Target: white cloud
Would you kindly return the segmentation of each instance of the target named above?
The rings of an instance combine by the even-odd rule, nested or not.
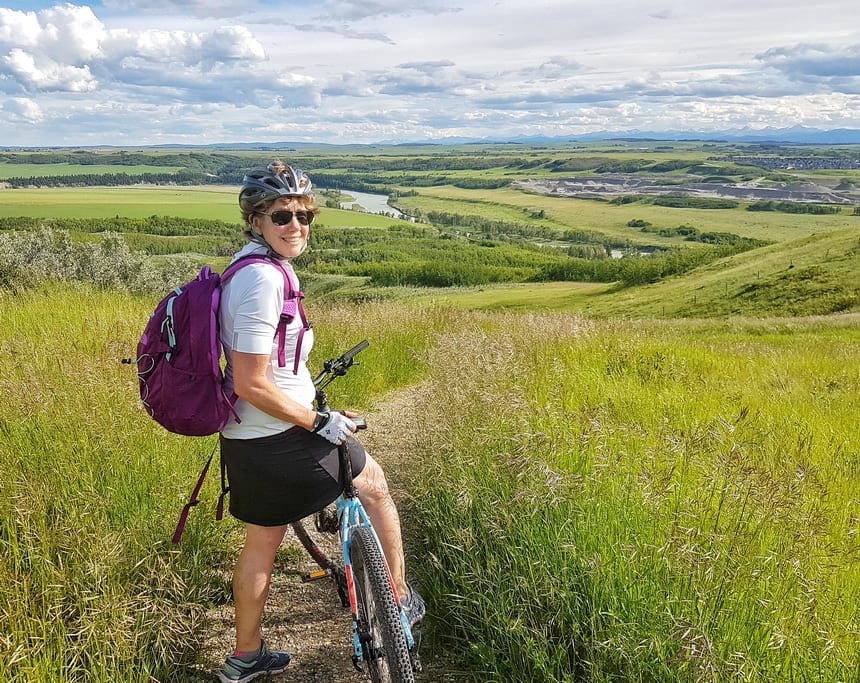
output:
[[[343,20],[358,20],[373,17],[385,17],[393,15],[411,16],[425,14],[437,15],[458,12],[459,8],[438,6],[425,0],[330,0],[321,3],[322,15],[326,17],[334,17]]]
[[[16,11],[0,7],[0,49],[6,49],[13,47],[32,46],[36,44],[42,30],[36,13]]]
[[[397,44],[390,37],[383,33],[376,30],[361,31],[344,24],[334,25],[318,24],[297,24],[293,25],[294,29],[300,32],[309,34],[322,33],[329,33],[349,39],[372,41],[393,45]]]
[[[149,15],[180,14],[189,14],[196,17],[222,17],[239,15],[248,11],[250,0],[101,0],[106,9],[125,13],[139,13]]]
[[[103,24],[99,21],[89,7],[80,7],[70,4],[63,4],[39,12],[38,16],[41,29],[38,39],[38,46],[42,51],[58,61],[78,65],[99,55],[99,44],[104,32]]]
[[[14,119],[21,120],[30,123],[38,123],[44,120],[45,116],[40,106],[34,100],[27,98],[11,98],[4,101],[2,107],[3,111],[12,115]]]
[[[67,4],[36,12],[0,11],[0,88],[0,92],[38,94],[101,92],[107,97],[124,90],[123,97],[142,101],[154,97],[168,101],[183,100],[195,103],[201,96],[223,101],[265,101],[265,96],[255,91],[270,89],[273,80],[284,80],[283,73],[268,79],[250,66],[268,59],[264,48],[245,25],[215,26],[206,31],[106,29],[89,8]]]
[[[856,94],[860,94],[860,43],[837,49],[829,45],[818,45],[802,44],[770,49],[757,56],[763,64],[777,70],[792,81],[815,86],[822,90]]]
[[[25,91],[53,91],[77,93],[95,90],[96,82],[87,66],[82,67],[60,64],[50,58],[33,56],[20,48],[15,48],[0,60],[0,73],[4,73],[16,79]]]

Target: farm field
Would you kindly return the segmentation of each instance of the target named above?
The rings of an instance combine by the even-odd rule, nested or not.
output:
[[[821,216],[745,211],[746,203],[735,209],[698,209],[670,208],[639,203],[615,205],[605,201],[545,196],[507,189],[473,190],[445,186],[422,189],[420,197],[398,200],[398,205],[407,208],[419,207],[423,213],[433,210],[467,214],[477,213],[503,219],[521,218],[524,213],[545,212],[545,219],[550,225],[572,229],[597,231],[632,243],[656,245],[678,244],[678,240],[643,233],[626,225],[632,220],[644,220],[657,227],[672,228],[682,225],[691,225],[702,230],[733,233],[746,237],[776,241],[786,241],[817,233],[846,228],[860,229],[860,218],[846,208],[835,215]]]
[[[20,189],[0,191],[0,217],[89,218],[109,218],[116,217],[145,218],[156,215],[225,221],[239,226],[241,219],[236,199],[235,186],[198,186],[193,188],[148,186],[144,187],[133,187],[45,189]],[[391,220],[380,216],[329,208],[320,219],[320,225],[382,227],[390,224]]]
[[[238,208],[234,208],[235,194],[230,187],[211,187],[190,189],[149,186],[143,187],[85,188],[20,189],[0,191],[0,216],[8,217],[19,216],[62,218],[108,218],[116,216],[143,218],[156,214],[176,216],[183,218],[201,218],[239,221]]]

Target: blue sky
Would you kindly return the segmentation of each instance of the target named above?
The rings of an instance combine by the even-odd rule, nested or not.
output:
[[[448,137],[505,138],[524,136],[570,136],[593,132],[757,130],[798,126],[860,129],[860,4],[856,0],[782,1],[580,0],[322,0],[312,3],[305,0],[103,0],[97,3],[0,2],[0,146],[196,144],[226,142],[299,142],[360,143],[435,140]]]

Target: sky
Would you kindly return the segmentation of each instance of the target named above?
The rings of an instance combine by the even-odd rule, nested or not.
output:
[[[568,137],[592,133],[754,130],[774,128],[860,129],[860,3],[856,0],[707,0],[317,0],[102,0],[88,3],[0,0],[0,143],[1,147],[302,142],[339,144],[436,141],[455,138],[508,139],[537,136]]]

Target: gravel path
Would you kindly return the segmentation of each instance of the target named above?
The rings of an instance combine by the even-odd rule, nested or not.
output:
[[[348,609],[343,609],[332,581],[326,580],[302,584],[300,575],[317,568],[289,530],[285,542],[286,550],[279,557],[263,622],[264,635],[272,647],[289,650],[293,655],[293,661],[285,673],[264,679],[273,683],[341,683],[370,681],[367,676],[354,670],[352,663],[351,622]],[[361,441],[386,470],[395,498],[399,487],[395,482],[399,454],[393,448],[394,420],[398,415],[411,414],[417,395],[416,389],[397,394],[366,416],[370,428],[361,435]],[[201,668],[207,672],[216,672],[233,646],[232,602],[212,609],[207,615],[207,631],[209,635],[203,645]],[[441,681],[446,677],[422,657],[426,672],[418,680],[425,681]],[[335,554],[339,551],[336,535],[316,536],[322,547]],[[208,680],[205,674],[195,680]],[[210,680],[217,680],[212,673]]]

